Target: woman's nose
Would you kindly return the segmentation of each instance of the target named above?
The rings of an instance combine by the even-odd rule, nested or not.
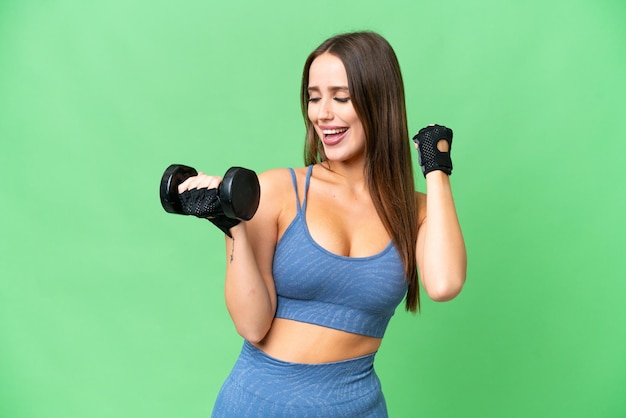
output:
[[[323,100],[320,104],[319,112],[317,117],[321,120],[329,120],[333,118],[332,106],[330,102],[326,100]]]

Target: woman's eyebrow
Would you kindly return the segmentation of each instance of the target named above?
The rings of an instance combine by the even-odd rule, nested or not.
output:
[[[331,92],[344,91],[348,92],[349,88],[346,86],[333,86],[328,88]],[[319,93],[321,91],[319,87],[315,86],[309,86],[307,89],[308,92],[315,92]]]

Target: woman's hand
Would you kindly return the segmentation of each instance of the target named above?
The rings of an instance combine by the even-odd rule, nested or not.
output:
[[[418,154],[419,162],[424,176],[433,171],[442,171],[449,175],[451,174],[453,168],[450,154],[453,135],[453,130],[441,125],[432,124],[422,129],[413,137]]]
[[[218,176],[209,176],[201,172],[194,176],[190,177],[183,182],[178,187],[178,191],[183,213],[201,218],[208,219],[228,236],[232,238],[231,228],[239,224],[240,220],[226,216],[223,209],[219,194],[219,187],[223,179]]]
[[[209,176],[202,172],[199,172],[198,175],[194,176],[188,178],[178,186],[178,190],[179,194],[192,189],[199,189],[203,188],[210,189],[217,189],[222,181],[222,177],[218,176]]]

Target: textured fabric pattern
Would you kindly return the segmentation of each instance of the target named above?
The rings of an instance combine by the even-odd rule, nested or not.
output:
[[[286,362],[270,357],[246,341],[234,368],[221,389],[212,413],[213,418],[275,417],[296,418],[326,417],[331,418],[347,417],[370,418],[386,418],[388,414],[380,383],[373,367],[375,354],[344,361],[318,364],[306,364]]]
[[[202,188],[187,190],[179,195],[183,214],[188,215],[192,215],[201,218],[206,218],[224,215],[217,192],[217,189],[210,189]]]
[[[210,221],[226,234],[231,237],[230,228],[240,223],[238,219],[228,218],[224,213],[218,195],[217,189],[211,189],[202,188],[187,190],[180,194],[180,198],[182,209],[182,213],[186,215],[192,215],[201,218],[206,218]]]
[[[402,262],[392,242],[380,253],[367,257],[346,257],[331,253],[317,244],[310,235],[305,219],[306,207],[306,195],[309,185],[312,167],[309,167],[306,178],[303,203],[300,207],[295,174],[291,169],[292,178],[296,192],[298,209],[297,214],[277,245],[273,265],[273,272],[278,299],[276,317],[290,319],[319,325],[359,334],[381,338],[397,306],[405,296],[407,288]]]

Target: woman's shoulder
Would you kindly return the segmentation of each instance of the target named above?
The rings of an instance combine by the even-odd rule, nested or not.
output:
[[[291,184],[292,177],[290,172],[293,170],[297,174],[305,168],[273,168],[262,172],[258,174],[259,182],[263,184],[264,183],[270,186],[276,186],[280,187],[287,183]]]
[[[303,184],[307,171],[307,167],[300,167],[296,168],[275,168],[261,172],[258,176],[262,195],[271,195],[274,200],[279,200],[283,197],[287,197],[291,198],[294,192],[294,188],[293,177],[291,172],[295,173],[297,184]]]
[[[306,167],[302,168],[276,168],[261,172],[258,176],[261,190],[261,198],[260,205],[261,211],[266,218],[276,220],[277,224],[282,225],[281,219],[292,219],[294,214],[292,213],[295,209],[295,201],[296,197],[293,179],[291,169],[295,173],[297,185],[303,184],[306,173]]]
[[[267,187],[281,189],[287,187],[292,189],[293,183],[293,178],[291,172],[295,173],[297,181],[305,177],[308,167],[299,167],[295,168],[275,168],[264,171],[259,174],[259,182]]]

